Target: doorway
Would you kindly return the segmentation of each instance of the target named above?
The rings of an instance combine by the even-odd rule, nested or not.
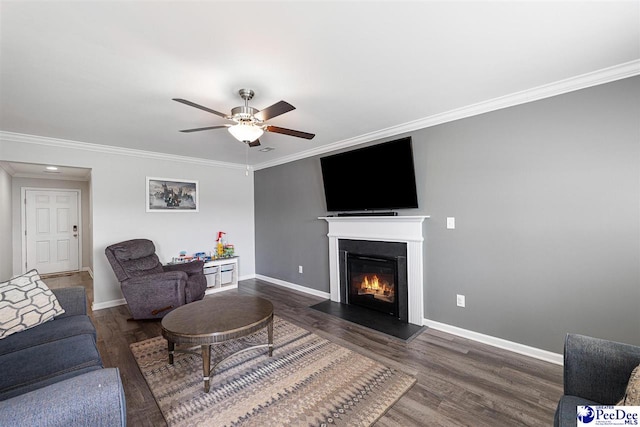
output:
[[[76,189],[22,188],[22,212],[23,257],[25,272],[36,268],[40,274],[48,274],[73,271],[79,271],[81,264],[82,245],[81,232],[81,191]]]

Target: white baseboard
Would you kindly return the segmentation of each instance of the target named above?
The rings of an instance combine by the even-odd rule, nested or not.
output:
[[[124,299],[118,299],[116,300],[108,301],[100,303],[95,303],[95,301],[92,305],[92,310],[95,311],[103,309],[110,308],[126,304],[126,300]]]
[[[93,302],[92,306],[92,310],[95,311],[127,304],[125,298],[109,301],[98,303]],[[252,279],[256,277],[253,275],[243,276],[239,277],[239,280],[243,280]],[[229,287],[225,289],[232,289],[232,287]],[[93,273],[89,270],[91,275]]]
[[[237,284],[226,284],[221,287],[215,288],[207,288],[205,291],[205,295],[210,295],[230,290],[239,288]]]
[[[423,325],[448,333],[510,351],[527,356],[559,365],[563,365],[563,355],[495,337],[479,333],[454,326],[426,319],[423,319]],[[323,298],[330,299],[330,293],[319,291],[271,277],[256,274],[255,278],[280,286]]]
[[[316,290],[306,287],[278,279],[277,279],[257,274],[256,273],[255,278],[280,286],[298,291],[326,299],[330,299],[330,293]]]
[[[83,267],[81,271],[85,271],[89,273],[90,277],[93,279],[94,277],[92,269],[89,267]]]
[[[468,330],[454,326],[426,319],[423,319],[423,325],[448,333],[503,349],[534,358],[559,365],[563,365],[563,355],[532,347],[506,340]]]

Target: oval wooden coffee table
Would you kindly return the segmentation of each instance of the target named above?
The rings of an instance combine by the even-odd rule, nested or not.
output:
[[[205,393],[210,391],[210,380],[217,365],[231,357],[245,351],[262,347],[268,347],[268,355],[272,357],[273,345],[273,306],[271,302],[259,297],[240,295],[208,297],[200,301],[187,304],[176,309],[165,316],[162,321],[162,335],[168,342],[169,363],[173,364],[175,351],[197,354],[201,354],[194,351],[175,349],[176,344],[194,347],[200,344],[203,363],[203,376]],[[247,347],[224,358],[211,367],[211,346],[226,341],[249,335],[267,326],[268,336],[268,343]]]

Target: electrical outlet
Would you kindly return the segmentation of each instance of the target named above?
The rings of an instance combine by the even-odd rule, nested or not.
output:
[[[303,266],[300,265],[298,268],[298,272],[301,274],[303,274]]]
[[[446,220],[446,228],[449,229],[455,229],[455,217],[447,217]]]
[[[465,296],[463,295],[457,294],[456,298],[457,306],[460,307],[464,308],[466,305]]]

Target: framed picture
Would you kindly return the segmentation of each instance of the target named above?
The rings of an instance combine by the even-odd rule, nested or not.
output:
[[[147,197],[146,212],[198,212],[199,208],[198,197],[198,181],[168,178],[147,177],[146,181]]]

